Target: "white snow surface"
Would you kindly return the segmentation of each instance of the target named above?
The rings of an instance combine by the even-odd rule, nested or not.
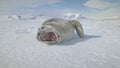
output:
[[[38,27],[42,26],[41,25],[46,19],[41,18],[34,20],[14,20],[7,17],[9,16],[0,16],[0,68],[120,68],[120,19],[114,20],[89,20],[83,19],[80,21],[84,27],[85,37],[84,39],[79,39],[77,35],[76,34],[74,39],[73,37],[73,40],[64,42],[58,44],[50,45],[40,42],[36,39],[36,35]]]

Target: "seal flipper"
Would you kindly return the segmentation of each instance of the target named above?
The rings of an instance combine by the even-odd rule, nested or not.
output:
[[[84,38],[84,33],[83,28],[80,22],[76,20],[70,20],[69,22],[72,24],[75,29],[77,33],[80,38]]]

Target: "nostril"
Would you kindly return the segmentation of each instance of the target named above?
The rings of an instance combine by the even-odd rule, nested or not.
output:
[[[38,41],[39,39],[40,41],[39,36],[36,37]]]
[[[39,34],[41,33],[37,33],[37,36],[41,35]]]
[[[58,34],[58,39],[60,37]]]

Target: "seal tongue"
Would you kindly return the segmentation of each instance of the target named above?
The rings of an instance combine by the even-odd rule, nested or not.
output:
[[[57,41],[57,39],[56,35],[52,32],[47,32],[49,33],[46,33],[41,37],[43,41]]]

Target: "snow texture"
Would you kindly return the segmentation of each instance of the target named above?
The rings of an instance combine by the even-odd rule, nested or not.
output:
[[[22,20],[18,19],[18,16],[13,16],[9,18],[7,17],[9,16],[0,16],[0,68],[120,68],[120,19],[100,20],[91,20],[83,19],[80,21],[84,27],[85,37],[84,39],[79,39],[77,35],[75,33],[75,37],[70,41],[64,42],[57,44],[51,45],[45,44],[41,42],[37,41],[36,36],[37,30],[41,25],[46,19],[47,18],[38,18],[33,20],[29,20],[30,18],[27,20]]]

